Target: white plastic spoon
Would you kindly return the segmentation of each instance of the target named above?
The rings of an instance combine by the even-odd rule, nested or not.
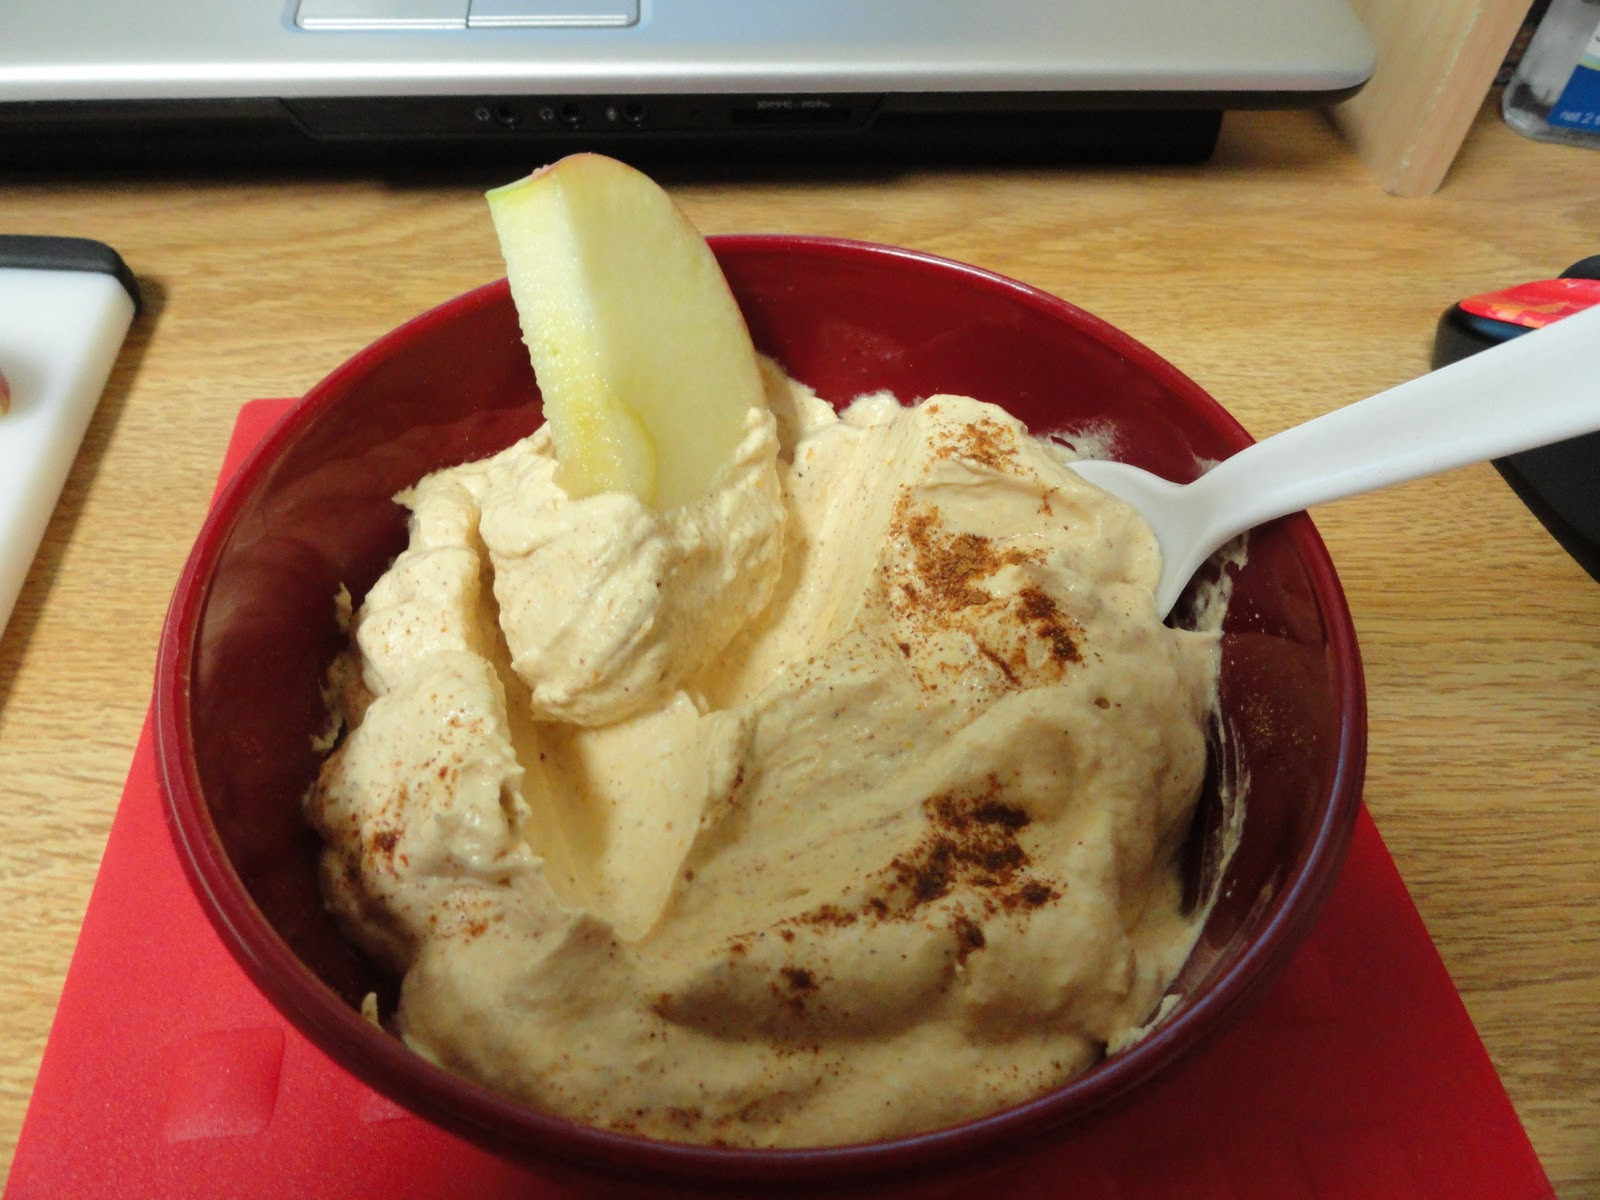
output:
[[[1263,440],[1226,459],[1191,484],[1179,485],[1127,464],[1100,460],[1074,461],[1078,474],[1136,507],[1154,529],[1164,560],[1155,599],[1162,616],[1169,612],[1193,574],[1218,547],[1257,524],[1325,502],[1514,453],[1600,429],[1600,306],[1569,316],[1477,354]]]

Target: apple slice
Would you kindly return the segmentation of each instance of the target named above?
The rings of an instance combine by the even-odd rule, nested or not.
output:
[[[720,465],[731,460],[751,408],[765,404],[760,373],[748,330],[714,256],[702,236],[663,190],[644,174],[612,158],[588,153],[573,155],[486,194],[523,333],[541,391],[558,461],[558,482],[574,498],[605,491],[628,491],[662,511],[705,495]]]

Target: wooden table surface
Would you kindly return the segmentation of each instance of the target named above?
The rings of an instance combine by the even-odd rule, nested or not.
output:
[[[201,520],[237,407],[251,397],[298,394],[363,345],[421,310],[503,273],[481,191],[522,171],[481,166],[405,179],[370,173],[7,175],[0,168],[0,225],[7,231],[89,236],[116,246],[140,277],[148,300],[97,413],[0,647],[0,1161],[8,1166],[149,693],[157,638],[170,590]],[[705,232],[784,231],[848,236],[914,247],[990,267],[1077,302],[1166,355],[1262,436],[1424,371],[1438,314],[1459,296],[1553,274],[1600,248],[1600,154],[1521,140],[1485,109],[1444,187],[1431,198],[1387,196],[1317,114],[1232,114],[1214,160],[1200,168],[955,168],[846,172],[656,171]],[[1600,1195],[1600,587],[1567,557],[1487,465],[1325,507],[1315,517],[1339,567],[1362,641],[1370,702],[1368,802],[1545,1166],[1563,1197]]]

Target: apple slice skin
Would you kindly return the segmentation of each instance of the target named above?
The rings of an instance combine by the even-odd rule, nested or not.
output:
[[[606,156],[577,153],[486,195],[561,467],[560,484],[574,498],[603,491],[628,491],[661,511],[705,496],[722,465],[731,462],[750,408],[765,404],[759,367],[744,320],[708,244],[667,193],[641,172]]]

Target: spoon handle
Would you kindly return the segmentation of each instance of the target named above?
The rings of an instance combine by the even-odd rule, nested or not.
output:
[[[1322,503],[1558,441],[1600,428],[1600,309],[1598,305],[1258,442],[1219,464],[1189,487],[1226,501],[1215,506],[1230,527],[1213,530],[1216,545],[1264,521]]]

